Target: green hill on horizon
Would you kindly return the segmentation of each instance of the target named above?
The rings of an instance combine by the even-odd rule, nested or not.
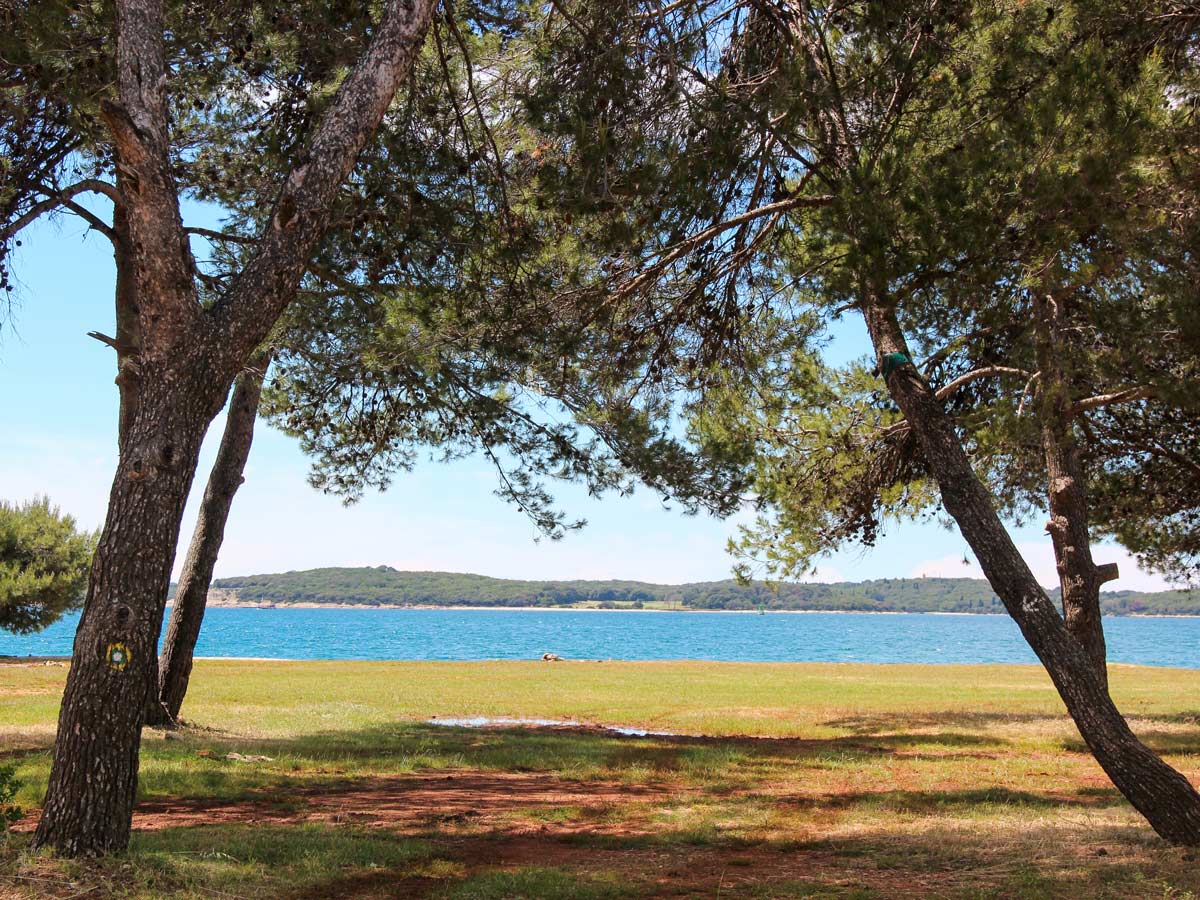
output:
[[[1003,607],[986,580],[962,578],[908,578],[832,583],[740,583],[730,580],[670,585],[618,580],[516,580],[461,573],[408,571],[382,567],[326,568],[216,579],[212,587],[234,593],[240,603],[271,603],[351,604],[376,607],[453,606],[535,607],[666,608],[701,610],[776,610],[1003,613]],[[1113,591],[1101,594],[1105,615],[1200,615],[1200,591],[1177,590],[1162,592]]]

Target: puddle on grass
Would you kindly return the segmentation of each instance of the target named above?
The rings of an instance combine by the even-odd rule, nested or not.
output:
[[[480,728],[506,727],[583,729],[594,728],[624,736],[645,737],[679,737],[678,733],[624,726],[604,725],[596,725],[575,720],[505,717],[493,717],[477,716],[475,717],[431,717],[426,724],[447,727]]]

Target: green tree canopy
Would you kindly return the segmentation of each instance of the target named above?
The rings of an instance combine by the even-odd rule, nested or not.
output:
[[[89,586],[64,698],[52,772],[35,843],[80,856],[122,848],[128,839],[141,725],[182,514],[204,434],[228,395],[231,384],[292,303],[349,186],[348,177],[384,119],[403,118],[395,101],[417,62],[438,5],[436,0],[388,0],[379,4],[179,0],[19,3],[0,10],[0,165],[5,170],[0,245],[11,247],[24,227],[41,215],[64,211],[80,216],[113,244],[116,273],[116,335],[91,334],[117,352],[118,468]],[[236,173],[262,210],[252,234],[233,237],[243,252],[230,267],[221,258],[224,235],[184,222],[189,198],[210,199],[216,181]],[[109,199],[101,214],[80,205],[76,198],[95,193]]]
[[[708,393],[695,421],[708,439],[755,447],[763,524],[742,547],[780,574],[794,574],[846,540],[873,541],[882,519],[937,514],[938,503],[916,440],[886,393],[874,356],[830,367],[822,350],[846,313],[861,309],[864,272],[886,288],[917,365],[935,387],[1006,517],[1021,522],[1046,513],[1044,425],[1064,419],[1059,441],[1077,446],[1095,531],[1115,536],[1152,568],[1185,580],[1200,567],[1200,408],[1189,386],[1200,369],[1196,307],[1197,17],[1186,9],[1107,3],[918,4],[904,9],[873,4],[672,4],[669,10],[575,3],[537,57],[542,72],[528,101],[532,118],[548,137],[538,176],[545,203],[611,238],[590,290],[655,309],[666,334],[660,359]],[[1042,335],[1053,294],[1054,333]]]
[[[1193,61],[1176,35],[1137,27],[1115,6],[1080,4],[1042,9],[1023,4],[1017,17],[976,11],[930,60],[916,108],[889,131],[869,165],[846,174],[846,198],[795,221],[785,263],[804,305],[828,320],[855,306],[867,255],[888,289],[918,368],[937,391],[1000,509],[1011,521],[1043,521],[1047,513],[1047,437],[1074,448],[1088,503],[1078,513],[1096,532],[1116,536],[1148,566],[1185,581],[1200,573],[1200,401],[1187,387],[1200,372],[1200,324],[1195,311],[1196,205],[1183,199],[1196,158]],[[797,345],[793,327],[781,341],[777,313],[758,331],[780,351],[772,381],[755,389],[775,399],[751,406],[762,451],[759,489],[779,515],[765,518],[741,548],[766,551],[769,566],[791,572],[849,538],[872,543],[881,519],[937,514],[938,500],[915,437],[881,388],[873,358],[835,371],[823,363],[812,340]]]
[[[97,535],[79,530],[73,517],[63,514],[44,497],[17,504],[0,501],[0,628],[19,633],[28,633],[42,629],[82,603]]]
[[[641,162],[683,178],[683,188],[651,179],[632,204],[575,209],[610,220],[641,203],[655,229],[608,251],[615,264],[594,290],[667,310],[659,319],[672,329],[666,365],[705,373],[710,402],[698,408],[698,432],[732,447],[753,447],[764,520],[748,544],[778,573],[805,569],[815,555],[856,537],[871,542],[881,516],[945,512],[957,522],[998,595],[1046,667],[1090,747],[1122,792],[1169,840],[1200,843],[1200,794],[1135,739],[1108,696],[1098,587],[1115,573],[1091,557],[1089,523],[1129,539],[1118,517],[1175,526],[1142,550],[1149,563],[1179,570],[1199,503],[1194,452],[1177,435],[1196,415],[1195,400],[1178,387],[1195,377],[1194,193],[1185,174],[1195,169],[1195,68],[1200,20],[1187,10],[1089,0],[1070,3],[859,2],[603,4],[581,0],[564,13],[563,38],[546,46],[536,106],[565,174],[554,186],[566,203],[641,182]],[[999,517],[1047,512],[1066,613],[1060,615],[1017,551]],[[831,367],[820,352],[831,325],[850,310],[861,315],[871,343],[871,358],[846,367]],[[1103,484],[1137,490],[1124,509],[1103,501]],[[1144,465],[1176,476],[1122,477]]]
[[[524,9],[509,18],[512,33],[498,33],[439,19],[408,87],[408,105],[438,114],[437,128],[407,116],[385,121],[376,141],[365,153],[305,285],[305,292],[277,334],[274,374],[264,408],[273,423],[297,437],[314,460],[312,484],[352,500],[368,487],[382,488],[424,452],[441,460],[479,452],[496,466],[500,496],[522,509],[543,533],[557,538],[574,525],[554,503],[546,479],[582,481],[592,493],[631,490],[637,479],[687,508],[727,513],[736,507],[746,482],[740,461],[707,455],[680,432],[686,413],[653,366],[659,326],[648,310],[585,290],[610,263],[605,252],[629,232],[584,215],[573,228],[569,210],[547,203],[541,183],[551,145],[527,114],[537,70],[529,63],[537,48],[539,17]],[[252,230],[260,209],[253,199],[218,186],[216,195],[230,212],[229,234]]]

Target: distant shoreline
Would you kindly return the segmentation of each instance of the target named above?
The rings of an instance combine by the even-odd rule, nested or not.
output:
[[[671,585],[632,580],[575,579],[557,580],[500,578],[460,572],[402,571],[387,566],[322,568],[221,578],[213,581],[207,599],[210,607],[253,608],[334,608],[571,610],[738,612],[858,613],[881,614],[1004,614],[1004,609],[987,580],[962,578],[899,578],[830,583],[774,581],[702,581]],[[1139,615],[1200,618],[1200,589],[1147,592],[1119,590],[1101,593],[1103,613],[1116,618]]]
[[[346,610],[504,611],[533,612],[619,612],[644,613],[787,614],[801,614],[907,615],[968,616],[992,616],[1009,617],[1006,612],[978,612],[956,611],[817,609],[708,609],[688,607],[672,609],[619,607],[613,608],[558,606],[508,606],[424,605],[420,604],[402,605],[369,604],[361,603],[270,602],[208,602],[209,609],[266,609],[289,610],[329,609]],[[1106,614],[1104,618],[1143,618],[1192,619],[1200,616],[1187,614],[1128,613],[1124,614]]]
[[[984,667],[1041,668],[1037,662],[919,662],[892,662],[880,663],[853,661],[757,661],[690,659],[604,659],[582,658],[561,660],[558,664],[583,663],[600,663],[624,666],[695,664],[725,666],[761,666],[919,668]],[[195,656],[196,662],[231,663],[251,662],[256,663],[304,665],[317,664],[339,665],[380,664],[453,665],[483,665],[515,663],[540,664],[541,660],[535,658],[523,659],[502,658],[457,660],[403,659],[363,659],[247,656]],[[0,668],[25,668],[68,667],[71,661],[71,656],[26,656],[0,655]],[[1145,669],[1163,669],[1183,671],[1196,671],[1185,666],[1145,663],[1108,662],[1108,668]]]

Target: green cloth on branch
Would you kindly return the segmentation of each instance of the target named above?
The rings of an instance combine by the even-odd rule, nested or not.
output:
[[[907,354],[900,352],[893,352],[884,355],[882,362],[882,374],[885,379],[895,370],[901,366],[913,363]]]

